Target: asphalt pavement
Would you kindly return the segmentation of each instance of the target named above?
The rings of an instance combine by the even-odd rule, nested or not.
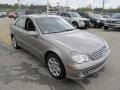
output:
[[[105,31],[106,30],[100,29],[90,29],[85,31],[87,31],[95,34],[105,39],[108,43],[111,49],[111,53],[107,63],[105,67],[101,70],[98,72],[94,74],[89,76],[82,80],[73,80],[67,79],[60,81],[57,80],[52,77],[49,73],[44,63],[41,63],[40,60],[39,60],[29,53],[23,50],[16,50],[12,48],[9,33],[9,26],[13,21],[13,19],[3,18],[1,19],[0,20],[0,90],[120,90],[120,46],[120,30],[115,30],[113,29]]]

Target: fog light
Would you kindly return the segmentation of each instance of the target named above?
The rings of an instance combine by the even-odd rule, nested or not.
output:
[[[79,76],[81,78],[83,78],[85,75],[82,73],[80,73]]]

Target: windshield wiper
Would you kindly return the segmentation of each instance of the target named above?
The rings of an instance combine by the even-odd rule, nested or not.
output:
[[[67,29],[60,32],[70,31],[77,30],[75,29]]]
[[[46,34],[58,33],[63,32],[76,30],[77,29],[66,29],[66,30],[53,32],[49,33]]]

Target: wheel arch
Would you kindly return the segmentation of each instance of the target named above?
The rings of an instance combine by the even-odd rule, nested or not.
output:
[[[61,59],[59,54],[52,50],[50,50],[46,52],[44,56],[45,62],[46,65],[46,59],[48,55],[52,53],[53,54],[54,54],[60,58]]]

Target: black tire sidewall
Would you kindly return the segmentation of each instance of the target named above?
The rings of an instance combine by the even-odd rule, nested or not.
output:
[[[49,73],[55,78],[58,80],[61,80],[65,78],[66,76],[66,74],[64,66],[61,60],[56,54],[50,53],[51,54],[47,55],[46,59],[46,63],[48,68]],[[49,69],[48,64],[49,57],[50,59],[51,57],[55,58],[58,62],[60,66],[61,70],[61,72],[59,76],[54,76]]]
[[[71,23],[75,26],[77,27],[75,28],[80,28],[77,22],[75,22]]]

